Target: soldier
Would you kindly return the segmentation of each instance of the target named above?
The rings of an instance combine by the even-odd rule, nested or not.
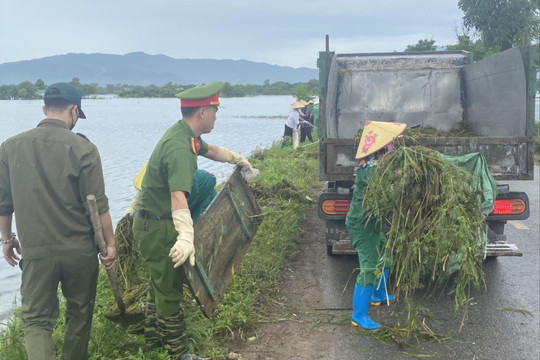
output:
[[[201,155],[213,160],[235,164],[242,166],[242,173],[246,178],[258,173],[244,157],[225,148],[208,144],[201,139],[201,135],[209,132],[213,129],[219,104],[219,92],[223,86],[222,82],[217,81],[176,94],[181,101],[181,110],[183,118],[168,129],[155,148],[147,164],[133,220],[133,234],[149,270],[149,286],[145,327],[145,339],[148,350],[162,346],[175,358],[186,359],[201,359],[197,356],[189,354],[184,336],[185,326],[183,312],[180,304],[183,294],[183,284],[185,276],[181,266],[188,259],[190,265],[194,267],[195,259],[193,222],[188,205],[197,166],[197,156]]]
[[[59,305],[57,295],[59,282],[66,301],[66,328],[61,359],[86,359],[95,299],[98,274],[98,263],[92,225],[85,200],[88,194],[95,195],[107,249],[107,257],[100,256],[102,264],[109,270],[114,265],[116,250],[100,158],[97,148],[83,136],[79,136],[71,131],[80,118],[86,118],[81,108],[81,96],[75,88],[63,82],[48,86],[45,92],[43,111],[46,116],[35,128],[8,139],[0,147],[0,228],[4,258],[13,267],[20,259],[18,253],[24,257],[21,286],[22,306],[21,314],[25,329],[25,344],[29,360],[40,360],[57,359],[51,335],[59,314]],[[11,233],[12,215],[15,211],[17,219],[17,226],[20,242]]]

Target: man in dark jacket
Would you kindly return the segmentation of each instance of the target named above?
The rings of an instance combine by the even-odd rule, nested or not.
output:
[[[81,108],[81,97],[76,89],[64,83],[50,85],[45,91],[43,111],[46,116],[36,127],[6,140],[0,147],[0,229],[4,259],[12,266],[16,266],[21,254],[24,258],[21,286],[22,308],[21,313],[25,328],[25,344],[29,360],[53,360],[57,358],[51,334],[59,315],[58,286],[59,282],[66,301],[66,329],[61,359],[86,359],[95,299],[98,273],[98,261],[93,229],[86,203],[87,194],[95,195],[107,249],[107,256],[99,256],[105,268],[113,268],[116,254],[115,244],[107,197],[105,193],[101,161],[97,148],[87,139],[71,131],[80,118],[86,118]],[[12,216],[15,211],[17,219],[17,227],[20,243],[11,232]]]

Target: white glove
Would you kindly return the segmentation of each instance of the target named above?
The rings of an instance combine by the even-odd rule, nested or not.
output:
[[[250,166],[248,167],[242,167],[240,172],[245,181],[248,181],[257,177],[260,173],[261,172],[257,169]]]
[[[189,209],[180,209],[172,212],[172,217],[175,228],[177,230],[178,234],[177,240],[171,249],[169,255],[174,264],[174,269],[180,266],[189,258],[189,262],[191,266],[195,266],[195,251],[193,243],[194,237],[193,223]]]
[[[215,158],[216,161],[225,162],[242,166],[243,167],[251,167],[251,165],[241,154],[234,152],[231,151],[223,147],[219,147],[216,155]]]
[[[140,195],[140,191],[137,191],[132,200],[129,206],[126,210],[126,214],[128,214],[132,216],[134,216],[135,212],[135,206],[137,205],[139,196]]]

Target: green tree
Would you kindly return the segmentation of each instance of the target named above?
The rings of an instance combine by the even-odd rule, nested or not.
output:
[[[494,46],[501,51],[511,48],[514,45],[522,45],[530,40],[538,41],[540,24],[540,12],[535,11],[540,8],[537,0],[459,0],[458,7],[464,12],[463,23],[469,29],[474,28],[480,35],[486,47]]]
[[[37,93],[37,88],[34,84],[29,81],[24,81],[18,85],[18,92],[17,96],[22,99],[35,99],[39,97]]]
[[[445,46],[447,50],[463,50],[471,52],[473,55],[473,61],[478,61],[491,55],[498,52],[492,48],[486,48],[484,44],[481,40],[472,41],[469,36],[465,35],[458,35],[458,43]]]
[[[43,90],[47,87],[46,86],[43,80],[41,78],[37,80],[34,85],[35,85],[38,90]]]
[[[435,40],[434,40],[423,39],[419,40],[417,44],[413,45],[407,45],[405,51],[435,51],[436,49],[435,45]]]
[[[27,97],[27,90],[24,88],[20,88],[18,91],[18,97],[24,99],[28,98]]]
[[[0,86],[0,99],[4,100],[8,100],[12,99],[16,97],[18,93],[18,87],[15,85],[11,84],[9,85],[4,85]]]
[[[292,92],[292,95],[296,97],[297,100],[303,100],[308,101],[312,99],[313,98],[312,94],[308,91],[307,87],[303,84],[298,84]]]

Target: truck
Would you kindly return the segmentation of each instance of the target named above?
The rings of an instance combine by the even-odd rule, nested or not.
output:
[[[325,221],[327,254],[331,255],[342,254],[355,254],[345,224],[345,219],[353,193],[354,178],[358,161],[354,158],[359,139],[355,137],[366,120],[405,123],[410,127],[429,126],[446,131],[456,128],[463,121],[473,130],[474,137],[419,137],[417,143],[447,155],[456,156],[477,152],[483,153],[493,178],[497,181],[497,194],[493,209],[486,219],[488,242],[485,257],[522,256],[521,250],[514,244],[509,244],[503,231],[508,221],[528,219],[529,215],[529,200],[527,194],[510,188],[504,180],[534,180],[534,151],[535,73],[538,49],[534,46],[512,48],[476,62],[472,62],[472,53],[463,51],[398,52],[384,53],[336,53],[329,50],[329,40],[326,36],[326,50],[320,52],[317,62],[319,73],[319,123],[317,128],[319,139],[319,178],[325,185],[319,197],[318,214]]]

